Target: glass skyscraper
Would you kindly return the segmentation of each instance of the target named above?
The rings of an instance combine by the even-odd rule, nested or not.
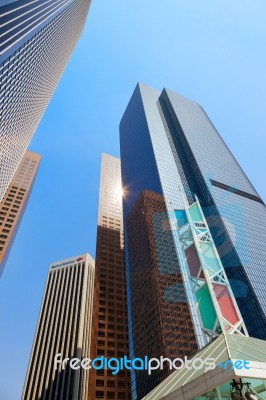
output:
[[[84,26],[91,0],[40,0],[36,1],[24,0],[0,0],[0,21],[1,31],[0,54],[0,184],[0,201],[1,201],[25,151],[44,111],[55,89]]]
[[[180,357],[189,356],[204,345],[205,341],[191,287],[191,282],[186,268],[176,225],[175,210],[185,209],[184,203],[191,205],[198,198],[249,334],[257,338],[266,339],[266,297],[261,277],[265,272],[265,234],[266,210],[263,201],[250,182],[202,108],[198,104],[167,89],[160,92],[144,85],[138,84],[130,100],[120,124],[121,161],[122,173],[125,243],[130,345],[130,357],[146,355],[153,357]],[[160,382],[169,373],[165,370],[165,374],[148,376],[139,372],[132,374],[133,399],[140,399]]]

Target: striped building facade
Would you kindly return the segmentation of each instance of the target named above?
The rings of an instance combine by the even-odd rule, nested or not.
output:
[[[22,396],[22,400],[49,400],[88,400],[88,378],[89,370],[81,369],[72,369],[68,362],[64,368],[62,364],[55,364],[55,356],[61,353],[61,359],[74,358],[82,359],[90,357],[91,319],[92,315],[94,274],[94,261],[88,253],[79,256],[53,263],[50,266],[43,299],[28,368]]]

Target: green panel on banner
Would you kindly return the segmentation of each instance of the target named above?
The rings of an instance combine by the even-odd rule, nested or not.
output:
[[[217,317],[216,314],[207,285],[204,285],[203,287],[196,292],[196,296],[198,303],[199,308],[203,324],[204,327],[208,329],[213,329],[213,327]]]
[[[202,252],[202,256],[204,260],[204,261],[209,268],[215,272],[219,271],[221,268],[219,261],[216,255],[212,244],[210,243],[200,243],[200,248]]]
[[[202,221],[202,215],[200,210],[197,204],[196,203],[192,205],[189,209],[190,210],[188,210],[191,217],[192,221],[196,221],[197,222]]]
[[[185,210],[175,210],[175,216],[177,220],[178,226],[181,227],[188,223],[188,222]]]

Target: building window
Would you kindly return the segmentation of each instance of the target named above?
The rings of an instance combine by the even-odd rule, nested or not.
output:
[[[98,376],[104,376],[104,370],[97,370],[96,373]]]

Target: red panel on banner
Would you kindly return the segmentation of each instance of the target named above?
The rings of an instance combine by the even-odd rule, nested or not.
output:
[[[186,257],[190,272],[191,276],[196,277],[199,271],[200,267],[200,263],[196,248],[194,244],[193,245],[186,249],[185,252]]]
[[[228,289],[226,286],[221,285],[217,284],[213,284],[214,291],[223,317],[232,324],[234,325],[235,323],[239,321],[235,308]]]

